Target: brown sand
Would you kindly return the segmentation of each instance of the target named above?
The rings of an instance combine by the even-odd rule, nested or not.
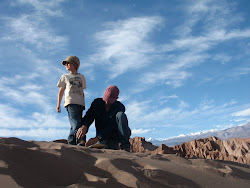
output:
[[[118,151],[103,149],[95,149],[78,146],[71,146],[62,143],[48,142],[25,141],[15,138],[0,138],[0,187],[6,188],[11,187],[32,187],[67,187],[71,188],[78,187],[112,187],[116,188],[121,187],[154,187],[158,188],[163,187],[230,187],[250,187],[250,165],[232,162],[208,160],[209,159],[187,159],[171,154],[156,154],[156,155],[144,153],[130,153],[123,151]]]

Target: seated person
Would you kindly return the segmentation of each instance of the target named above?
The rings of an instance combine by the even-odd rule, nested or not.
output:
[[[85,136],[91,124],[95,121],[96,133],[96,137],[89,139],[85,144],[87,147],[92,146],[102,146],[108,149],[114,149],[118,151],[120,143],[120,148],[129,152],[130,150],[130,144],[129,139],[131,135],[131,131],[128,125],[128,121],[125,112],[125,106],[121,102],[117,101],[119,93],[119,90],[117,86],[111,85],[106,90],[104,94],[103,98],[97,98],[92,102],[91,106],[88,110],[85,115],[82,119],[82,127],[79,128],[75,136],[80,140]]]

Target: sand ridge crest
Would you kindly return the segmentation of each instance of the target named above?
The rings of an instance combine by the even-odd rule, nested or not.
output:
[[[123,151],[119,151],[104,149],[93,149],[84,147],[72,146],[66,144],[53,142],[43,142],[25,141],[14,138],[0,138],[0,181],[6,187],[89,187],[170,187],[249,187],[250,183],[250,166],[246,164],[242,164],[231,162],[209,160],[207,159],[191,159],[183,158],[174,154],[131,153]]]

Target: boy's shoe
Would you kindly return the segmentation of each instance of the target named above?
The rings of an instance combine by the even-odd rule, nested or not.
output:
[[[108,147],[106,144],[102,143],[99,141],[98,142],[94,144],[89,146],[89,148],[93,148],[104,149]]]

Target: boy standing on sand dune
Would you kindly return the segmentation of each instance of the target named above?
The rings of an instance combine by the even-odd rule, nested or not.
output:
[[[76,71],[78,70],[80,65],[80,61],[78,57],[74,56],[68,56],[62,63],[65,67],[70,73],[62,75],[57,85],[59,88],[57,106],[56,110],[59,114],[61,111],[61,102],[65,91],[65,98],[64,105],[68,112],[69,121],[71,126],[70,132],[68,138],[68,144],[75,145],[77,145],[80,141],[77,140],[75,135],[76,135],[77,130],[81,127],[82,115],[83,111],[85,108],[85,104],[84,91],[82,90],[86,89],[86,81],[84,75],[81,74]],[[86,142],[86,136],[81,142],[82,143]]]

